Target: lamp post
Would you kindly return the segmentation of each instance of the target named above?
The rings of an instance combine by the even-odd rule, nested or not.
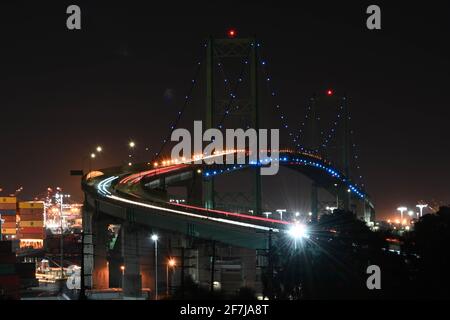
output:
[[[426,204],[419,204],[415,206],[418,208],[419,208],[420,212],[420,217],[422,217],[423,213],[423,209],[429,206]]]
[[[60,205],[60,265],[61,279],[63,279],[64,271],[63,259],[64,259],[64,240],[63,219],[63,203],[64,203],[63,199],[66,198],[70,198],[70,194],[58,194],[58,193],[55,195],[56,199],[59,199]]]
[[[271,216],[272,212],[263,212],[261,213],[267,217],[265,218],[268,218],[270,214]]]
[[[403,212],[404,212],[408,209],[405,207],[398,207],[397,210],[400,211],[401,217],[400,222],[401,220],[401,224],[403,221]]]
[[[4,240],[3,239],[2,230],[3,219],[2,221],[1,213],[0,215],[0,241]]]
[[[330,211],[330,213],[334,213],[332,212],[337,209],[339,208],[337,207],[330,206],[332,207],[328,206],[325,208],[327,211]]]
[[[89,160],[89,168],[88,166],[89,171],[88,173],[92,171],[92,160],[96,158],[98,153],[99,155],[103,150],[102,146],[98,145],[95,149],[95,152],[90,153],[90,154],[83,157],[82,160],[82,170],[84,170],[86,160]]]
[[[130,150],[129,157],[128,166],[132,166],[132,161],[131,161],[133,158],[134,152],[135,146],[136,148],[136,144],[132,139],[130,142],[129,140],[128,146]]]
[[[157,266],[158,266],[157,262],[158,252],[157,254],[158,249],[158,245],[157,247],[159,237],[155,234],[154,233],[151,237],[151,240],[154,241],[155,247],[155,300],[158,300],[158,270]]]
[[[280,220],[283,220],[283,213],[287,211],[286,209],[278,209],[276,210],[280,215]]]
[[[89,172],[93,171],[92,170],[92,160],[96,158],[96,154],[95,153],[91,153],[89,159]]]
[[[169,294],[169,266],[173,268],[176,266],[176,261],[172,258],[170,258],[167,263],[166,268],[166,295],[168,298]]]
[[[122,275],[122,291],[123,293],[124,281],[124,276],[125,266],[123,265],[121,265],[120,268]]]

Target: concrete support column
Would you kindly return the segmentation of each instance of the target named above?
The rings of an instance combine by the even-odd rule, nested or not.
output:
[[[202,172],[197,172],[197,170],[193,171],[193,177],[192,181],[187,187],[187,201],[189,204],[198,205],[202,205],[203,193],[202,176]]]
[[[109,288],[109,270],[107,258],[107,233],[108,223],[104,218],[103,220],[101,216],[97,211],[93,217],[92,223],[92,227],[93,253],[93,263],[92,282],[94,289],[105,289]]]
[[[138,244],[139,234],[137,229],[132,223],[125,222],[122,227],[122,254],[125,267],[123,277],[123,293],[124,297],[130,297],[134,298],[141,297],[142,291],[142,283],[140,270],[139,251],[139,242]]]

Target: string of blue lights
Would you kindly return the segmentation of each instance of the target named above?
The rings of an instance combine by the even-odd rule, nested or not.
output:
[[[297,137],[300,135],[297,133],[289,126],[287,116],[283,111],[279,103],[275,103],[275,109],[279,115],[279,119],[281,123],[281,128],[287,131],[287,132],[295,147],[300,150],[305,151],[305,149],[300,143]],[[275,99],[277,95],[273,87],[270,75],[268,68],[268,64],[267,61],[261,58],[259,62],[264,72],[264,76],[271,98]],[[259,42],[257,45],[260,46]]]
[[[336,135],[338,128],[340,124],[340,120],[341,120],[343,116],[343,112],[344,108],[340,103],[337,109],[337,111],[336,118],[332,121],[331,126],[327,133],[322,135],[322,142],[320,145],[320,149],[325,149]]]

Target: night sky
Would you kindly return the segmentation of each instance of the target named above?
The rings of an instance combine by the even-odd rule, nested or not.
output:
[[[28,1],[3,1],[0,5],[0,108],[0,188],[4,189],[3,195],[11,193],[19,186],[24,186],[23,197],[31,197],[43,193],[48,186],[59,186],[81,199],[78,177],[69,177],[69,170],[88,166],[87,157],[99,143],[106,149],[102,156],[95,160],[95,167],[108,167],[127,160],[127,143],[131,138],[137,142],[136,157],[142,161],[150,159],[157,150],[182,102],[198,61],[204,52],[202,46],[208,35],[224,36],[227,29],[232,26],[243,36],[257,35],[262,43],[279,97],[292,124],[301,120],[306,102],[311,94],[333,88],[337,94],[345,92],[350,98],[352,124],[359,150],[361,168],[368,191],[372,196],[379,216],[389,216],[400,205],[414,206],[420,200],[450,204],[449,90],[450,80],[450,51],[448,47],[450,31],[450,10],[439,2],[427,2],[421,5],[408,1],[395,1],[395,6],[378,2],[382,11],[382,30],[370,31],[365,28],[366,7],[373,2],[357,2],[343,5],[332,2],[317,1],[307,5],[302,2],[214,1],[165,2],[165,5],[143,5],[141,1],[121,1],[121,5],[107,1]],[[82,31],[66,30],[66,6],[77,3],[82,9]],[[198,97],[193,100],[194,115],[204,104],[204,98]]]

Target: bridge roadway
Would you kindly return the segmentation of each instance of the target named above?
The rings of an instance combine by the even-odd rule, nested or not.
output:
[[[156,165],[147,163],[129,167],[117,167],[91,172],[82,178],[82,187],[85,193],[85,204],[83,220],[85,234],[85,252],[92,257],[87,263],[87,268],[91,270],[87,283],[107,283],[108,272],[103,271],[109,263],[99,257],[106,257],[106,251],[99,252],[106,240],[104,233],[106,223],[114,223],[121,224],[125,230],[121,240],[125,243],[141,243],[140,234],[134,226],[139,226],[159,233],[176,234],[214,241],[248,250],[268,249],[268,237],[276,237],[287,230],[291,222],[244,213],[207,209],[202,206],[202,182],[216,176],[240,170],[248,170],[256,164],[240,165],[218,165],[194,164],[191,160],[177,163],[167,161]],[[281,165],[300,172],[313,180],[316,184],[334,194],[344,192],[363,204],[364,209],[373,207],[366,195],[329,163],[314,155],[304,153],[282,152],[278,159],[271,159]],[[124,254],[126,269],[124,281],[124,292],[134,292],[141,287],[140,268],[132,267],[140,264],[133,256],[139,256],[138,251]],[[189,189],[187,203],[170,202],[165,187],[185,185]],[[107,288],[112,286],[106,284],[93,286],[97,288]],[[266,165],[269,159],[263,159],[261,165]],[[126,248],[133,247],[127,244]]]
[[[241,213],[207,209],[201,206],[201,199],[196,195],[196,204],[184,204],[169,202],[166,196],[160,192],[159,186],[179,183],[180,181],[209,179],[217,175],[226,174],[238,170],[247,170],[250,165],[220,165],[192,164],[186,161],[185,163],[161,165],[156,168],[148,169],[149,164],[145,164],[132,171],[125,171],[121,168],[114,168],[92,173],[83,179],[83,188],[86,193],[86,201],[93,207],[97,206],[100,212],[125,220],[131,219],[135,222],[146,226],[184,233],[189,229],[198,237],[219,241],[233,245],[237,245],[258,249],[264,248],[268,231],[277,233],[289,226],[289,222]],[[280,154],[279,161],[280,165],[299,171],[315,181],[319,185],[334,195],[342,189],[350,192],[354,198],[373,207],[366,195],[330,164],[313,155],[305,153],[296,153],[287,152]],[[201,187],[196,190],[201,194]]]

